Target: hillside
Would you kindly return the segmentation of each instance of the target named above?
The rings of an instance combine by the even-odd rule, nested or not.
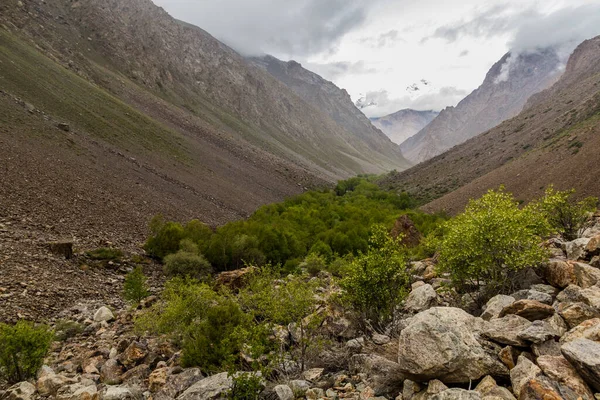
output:
[[[492,66],[481,86],[470,94],[455,107],[447,107],[429,124],[422,130],[401,144],[403,154],[410,160],[416,163],[425,161],[481,133],[518,114],[532,95],[546,89],[555,82],[560,73],[558,56],[552,49],[516,55],[508,53]]]
[[[147,0],[94,2],[90,0],[50,2],[29,0],[0,3],[0,63],[11,68],[1,68],[0,146],[4,172],[0,188],[3,197],[1,219],[28,226],[30,213],[35,213],[35,223],[49,227],[48,237],[75,237],[85,241],[119,239],[136,242],[145,232],[148,219],[159,211],[175,219],[199,218],[213,225],[245,217],[261,205],[358,173],[381,172],[407,165],[399,153],[381,154],[370,141],[355,137],[327,115],[314,108],[263,70],[249,65],[246,60],[202,30],[176,20]]]
[[[504,184],[508,190],[519,194],[519,199],[528,200],[540,194],[546,185],[555,184],[559,189],[575,188],[579,196],[598,195],[600,191],[600,182],[597,178],[600,166],[598,155],[600,151],[600,36],[581,44],[570,57],[565,72],[552,87],[532,97],[519,115],[480,135],[438,156],[402,173],[392,174],[382,181],[382,185],[404,190],[417,194],[422,202],[430,202],[425,208],[431,210],[447,210],[454,213],[462,209],[469,199],[476,197],[488,189]]]
[[[373,125],[385,133],[394,143],[401,144],[405,141],[419,132],[433,120],[440,113],[433,111],[420,111],[409,109],[404,109],[395,113],[385,116],[377,118],[371,118]]]

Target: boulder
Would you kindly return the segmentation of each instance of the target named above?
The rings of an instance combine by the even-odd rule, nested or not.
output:
[[[143,397],[139,390],[135,388],[128,386],[107,386],[103,392],[101,396],[102,400],[141,400]]]
[[[531,348],[533,353],[536,357],[547,356],[561,356],[561,349],[560,351],[561,344],[554,340],[549,340],[543,343],[535,344],[537,343],[532,344]]]
[[[513,314],[509,314],[501,318],[494,319],[487,323],[482,335],[497,343],[514,346],[518,346],[522,347],[528,345],[525,340],[518,337],[518,334],[531,326],[531,322],[525,318]]]
[[[558,314],[555,313],[554,315],[550,317],[545,320],[557,333],[559,337],[564,335],[568,330],[569,329],[568,325],[564,319]]]
[[[573,263],[574,267],[574,272],[576,279],[576,284],[580,287],[584,289],[589,288],[595,285],[600,282],[600,269],[599,269],[587,264],[576,262],[578,263]]]
[[[36,391],[36,387],[32,384],[25,381],[16,384],[7,389],[3,395],[0,390],[0,398],[3,400],[32,400]]]
[[[585,248],[586,254],[587,252],[588,257],[592,256],[596,256],[600,255],[600,235],[595,235],[597,236],[592,237],[588,243]]]
[[[537,358],[537,363],[546,376],[559,384],[567,387],[573,391],[584,400],[594,400],[593,394],[588,386],[575,369],[563,356],[541,356]]]
[[[312,388],[308,390],[307,390],[305,395],[306,399],[311,400],[317,400],[325,398],[325,392],[323,389],[319,388]]]
[[[594,341],[600,341],[600,318],[595,318],[583,322],[577,326],[572,329],[561,337],[561,342],[564,343],[576,340],[582,338],[588,339]]]
[[[517,339],[527,342],[535,343],[537,344],[545,342],[548,340],[560,337],[559,333],[546,321],[537,320],[530,324],[530,326],[524,329],[517,334]]]
[[[49,373],[45,373],[40,376],[37,382],[37,390],[40,395],[46,397],[55,396],[59,388],[63,386],[71,384],[76,383],[76,380],[59,374]]]
[[[364,382],[372,388],[377,396],[394,394],[402,390],[404,380],[406,379],[406,375],[399,364],[382,357],[375,354],[358,354],[351,357],[350,362],[350,371],[355,374],[365,374]]]
[[[500,318],[510,314],[518,315],[531,321],[543,319],[553,315],[555,311],[553,307],[535,300],[529,300],[525,299],[523,300],[519,300],[508,306],[503,309],[499,316]]]
[[[515,297],[504,295],[496,295],[490,299],[484,307],[484,310],[481,316],[481,318],[487,321],[498,317],[502,310],[516,301]]]
[[[456,388],[451,388],[453,389],[448,389],[429,398],[429,399],[434,400],[478,400],[482,399],[482,398],[479,392]]]
[[[589,238],[580,238],[573,241],[565,243],[565,250],[567,254],[568,259],[576,261],[580,259],[584,259],[586,255],[586,248],[591,239]]]
[[[215,280],[218,285],[226,286],[231,289],[239,289],[244,287],[249,278],[258,270],[256,267],[246,267],[238,270],[221,272],[216,276]]]
[[[420,392],[422,389],[421,385],[418,383],[408,379],[406,379],[403,384],[403,388],[401,394],[402,396],[402,400],[412,400],[416,394]]]
[[[433,307],[414,316],[407,327],[401,331],[399,339],[399,351],[398,356],[399,372],[404,372],[414,381],[428,381],[432,379],[439,379],[446,383],[468,382],[486,375],[507,375],[507,369],[500,361],[497,356],[500,348],[496,349],[490,342],[484,346],[480,341],[480,335],[486,322],[479,318],[473,317],[461,309],[448,307]]]
[[[542,276],[550,285],[561,288],[567,287],[570,284],[574,284],[576,281],[572,264],[559,259],[550,259],[548,263],[543,264],[539,271]]]
[[[436,304],[438,300],[437,294],[431,285],[425,284],[411,291],[405,302],[404,309],[409,312],[420,312],[430,308]]]
[[[528,382],[542,375],[542,372],[540,368],[528,359],[522,355],[518,359],[517,365],[510,371],[510,378],[515,396],[520,399],[520,395],[523,388]]]
[[[527,381],[523,384],[518,396],[519,400],[578,400],[575,398],[567,397],[563,397],[552,382],[547,378],[542,375]]]
[[[78,384],[68,385],[63,387],[59,389],[56,396],[56,400],[99,400],[99,394],[97,388],[95,384],[88,385],[77,383]]]
[[[295,396],[294,393],[291,388],[287,385],[278,385],[273,388],[278,400],[295,400]]]
[[[514,368],[518,360],[518,358],[521,352],[515,348],[511,346],[506,346],[497,354],[502,363],[510,370]]]
[[[555,300],[560,303],[566,303],[577,302],[582,301],[581,293],[582,289],[578,285],[572,284],[567,287],[558,294]]]
[[[307,381],[303,380],[293,380],[288,383],[288,384],[291,389],[292,389],[293,393],[297,394],[301,396],[304,396],[307,391],[311,388],[311,384]]]
[[[114,320],[115,318],[113,314],[109,308],[105,306],[104,306],[99,309],[98,309],[94,315],[93,320],[96,322],[106,322]]]
[[[430,399],[434,396],[449,389],[444,383],[438,380],[431,380],[428,384],[426,389],[419,392],[412,396],[412,400],[426,400]]]
[[[108,359],[100,369],[100,378],[101,382],[110,385],[118,385],[123,382],[122,375],[124,371],[122,367],[117,360],[113,359]]]
[[[153,400],[168,400],[176,398],[182,393],[200,380],[204,378],[199,368],[189,368],[178,374],[169,374],[166,378],[166,382],[163,384],[160,383],[160,377],[157,377],[158,373],[154,377],[159,379],[153,383],[149,380],[149,385],[150,389],[160,389],[152,395]]]
[[[503,387],[497,385],[496,381],[490,376],[486,376],[477,386],[475,389],[476,392],[480,393],[483,399],[489,399],[491,398],[501,400],[516,400],[512,393],[507,389]]]
[[[142,362],[148,354],[148,349],[146,345],[136,341],[133,341],[118,357],[119,362],[127,368],[132,368]]]
[[[592,307],[597,310],[600,310],[600,287],[596,285],[592,287],[581,290],[580,295],[581,298],[584,303]]]
[[[177,397],[178,400],[215,400],[224,397],[225,393],[231,389],[232,385],[232,379],[229,377],[227,372],[223,372],[200,380],[194,384]]]
[[[589,385],[596,391],[600,391],[600,343],[592,341],[588,339],[576,339],[576,340],[563,344],[561,350],[563,355],[575,368]]]
[[[578,302],[574,303],[560,303],[557,308],[560,315],[566,322],[571,329],[577,326],[583,322],[590,319],[599,318],[600,314],[597,310],[590,306],[582,302]]]
[[[518,300],[526,299],[539,301],[541,303],[551,305],[554,298],[550,294],[531,289],[524,289],[526,290],[521,290],[512,294],[511,296]]]
[[[305,371],[302,374],[303,379],[307,380],[308,381],[315,382],[319,380],[323,374],[325,369],[321,368],[313,368]]]

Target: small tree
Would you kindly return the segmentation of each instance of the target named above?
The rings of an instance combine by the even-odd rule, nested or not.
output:
[[[10,383],[16,383],[34,377],[37,372],[40,368],[54,338],[52,331],[45,325],[34,325],[33,323],[21,320],[15,325],[0,324],[0,375]]]
[[[377,329],[382,329],[389,323],[393,321],[395,309],[407,295],[410,283],[410,276],[408,272],[408,262],[403,248],[400,243],[401,236],[395,239],[390,236],[384,226],[375,225],[370,240],[368,251],[356,257],[348,266],[345,277],[340,282],[344,292],[341,298],[357,312],[360,324],[365,328],[369,322]]]
[[[326,268],[326,262],[324,257],[316,253],[309,254],[299,266],[305,269],[311,276],[315,276]]]
[[[545,196],[530,206],[537,208],[547,220],[553,230],[561,234],[567,240],[574,240],[588,227],[591,220],[590,214],[595,211],[598,203],[598,199],[594,197],[589,197],[576,203],[571,197],[575,192],[574,190],[564,191],[556,191],[552,185],[545,190]]]
[[[202,255],[193,253],[186,251],[180,251],[176,253],[166,256],[164,260],[164,270],[167,275],[172,276],[187,276],[200,279],[207,277],[211,273],[211,268],[210,264]]]
[[[456,288],[463,292],[467,292],[485,287],[485,295],[475,300],[484,301],[495,294],[513,291],[517,283],[518,272],[528,267],[535,267],[547,259],[547,252],[540,244],[542,240],[540,234],[548,231],[543,219],[531,208],[520,209],[518,204],[511,195],[501,188],[498,192],[491,190],[479,199],[471,200],[463,213],[445,223],[445,233],[439,244],[439,271],[448,272]]]
[[[125,278],[123,290],[123,295],[125,299],[129,301],[134,303],[138,303],[146,297],[148,296],[147,278],[144,274],[141,266],[136,266],[134,270],[127,274]]]

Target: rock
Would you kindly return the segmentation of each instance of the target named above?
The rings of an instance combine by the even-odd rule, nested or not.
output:
[[[587,254],[588,257],[596,256],[600,255],[600,235],[595,235],[597,236],[592,237],[586,246],[585,250]]]
[[[390,342],[391,340],[390,336],[375,333],[372,337],[373,342],[378,345],[384,345]]]
[[[574,284],[568,286],[557,295],[556,301],[560,303],[567,303],[578,302],[582,301],[581,293],[582,288]]]
[[[592,341],[588,339],[576,339],[576,340],[563,344],[561,350],[563,355],[575,368],[589,385],[596,391],[600,391],[600,343]]]
[[[411,398],[414,400],[424,400],[433,398],[433,396],[441,393],[449,389],[443,382],[437,380],[433,380],[428,383],[428,385],[426,389],[416,394]]]
[[[304,380],[293,380],[288,383],[288,384],[291,389],[292,389],[293,393],[302,396],[304,396],[307,391],[311,388],[311,386],[309,382]]]
[[[122,376],[122,380],[130,385],[135,384],[139,385],[143,384],[145,380],[149,378],[151,371],[149,366],[145,364],[141,364],[130,369],[125,372]]]
[[[227,372],[223,372],[203,379],[194,384],[177,397],[178,400],[214,400],[222,398],[226,392],[230,390],[232,386],[232,379],[229,377]]]
[[[557,333],[559,337],[564,335],[568,330],[568,326],[566,322],[560,315],[555,313],[554,315],[550,317],[545,320]]]
[[[365,342],[363,337],[359,337],[359,338],[352,339],[346,342],[346,347],[351,350],[355,352],[360,352]]]
[[[98,400],[99,394],[97,388],[95,384],[87,385],[87,386],[80,383],[71,385],[65,386],[59,389],[56,396],[56,400]]]
[[[182,393],[200,380],[204,378],[199,368],[189,368],[177,374],[167,376],[165,385],[164,383],[158,392],[153,394],[153,400],[168,400],[176,398]],[[161,384],[157,382],[154,387],[155,388]]]
[[[551,305],[554,298],[550,294],[531,289],[527,290],[522,290],[512,294],[512,295],[516,300],[520,300],[524,299],[533,300],[539,301],[541,303]]]
[[[589,265],[596,268],[600,268],[600,256],[594,256],[590,261]]]
[[[452,389],[448,389],[429,398],[432,400],[478,400],[482,399],[481,395],[475,391],[471,391],[463,389],[454,388]]]
[[[71,378],[61,375],[57,375],[53,373],[43,373],[37,382],[37,390],[40,395],[46,397],[55,396],[60,387],[70,384],[77,382]]]
[[[499,316],[500,318],[512,314],[520,316],[531,321],[543,319],[553,315],[555,311],[553,307],[535,300],[528,300],[519,300],[508,306],[503,309]]]
[[[527,342],[535,343],[539,344],[551,339],[558,338],[561,336],[558,333],[547,321],[536,320],[528,327],[519,332],[517,336],[520,340]]]
[[[561,385],[568,387],[584,399],[593,400],[593,394],[588,386],[575,369],[563,356],[541,356],[537,358],[537,363],[546,376],[553,380]]]
[[[71,259],[73,256],[73,241],[62,241],[60,242],[54,242],[48,243],[48,247],[51,253],[60,256],[64,257],[66,259]]]
[[[151,372],[148,378],[148,387],[151,392],[157,392],[165,385],[167,381],[168,371],[168,367],[161,367],[163,368],[158,368]]]
[[[567,304],[561,302],[558,307],[558,311],[561,317],[565,320],[567,324],[571,329],[577,326],[583,322],[592,319],[600,317],[600,313],[593,308],[582,302],[575,303]]]
[[[108,359],[100,369],[100,378],[101,382],[110,385],[118,385],[123,382],[122,375],[124,371],[121,365],[119,365],[118,361],[114,359]]]
[[[304,371],[301,376],[306,380],[311,382],[315,382],[319,380],[323,374],[324,370],[323,368],[315,368]]]
[[[70,130],[70,125],[66,123],[58,123],[56,127],[66,132],[69,132]]]
[[[488,321],[494,318],[497,318],[503,309],[516,301],[515,297],[504,295],[496,295],[489,300],[485,306],[484,311],[481,316],[484,320]]]
[[[577,261],[577,260],[585,258],[586,252],[586,247],[591,239],[589,238],[580,238],[573,241],[565,243],[565,250],[567,254],[568,259]]]
[[[216,283],[220,285],[225,286],[231,289],[239,289],[244,287],[249,278],[258,270],[256,267],[246,267],[238,270],[221,272],[217,275],[215,279]]]
[[[532,323],[526,319],[516,315],[510,314],[500,318],[494,319],[487,323],[482,335],[493,341],[501,344],[522,347],[528,345],[525,340],[518,337],[519,333],[530,327]]]
[[[25,381],[16,384],[12,386],[5,391],[4,395],[0,396],[1,400],[31,400],[36,392],[36,387],[32,384]]]
[[[473,317],[461,309],[448,307],[435,307],[415,315],[411,320],[409,325],[400,333],[398,361],[400,365],[399,371],[405,372],[412,380],[421,381],[428,381],[432,379],[439,379],[446,383],[468,382],[486,375],[507,375],[507,369],[498,359],[497,354],[499,350],[491,349],[492,345],[484,347],[478,340],[485,323],[481,318]]]
[[[142,396],[140,392],[128,386],[107,386],[102,394],[102,400],[141,400]]]
[[[292,390],[288,385],[278,385],[273,388],[278,400],[294,400],[295,398],[294,392]]]
[[[552,259],[547,263],[543,264],[540,270],[542,277],[551,285],[560,288],[564,288],[571,284],[574,284],[576,281],[573,264],[557,259]]]
[[[572,329],[561,337],[561,342],[564,343],[576,340],[582,338],[588,339],[594,341],[600,341],[600,318],[595,318],[583,322],[577,326]]]
[[[409,216],[403,213],[396,221],[390,233],[394,239],[401,237],[400,241],[402,245],[406,246],[408,248],[416,247],[421,241],[423,237]]]
[[[542,372],[540,368],[528,359],[522,355],[519,356],[517,365],[510,371],[510,377],[513,388],[513,392],[519,399],[521,391],[525,384],[531,380],[536,378],[542,374]]]
[[[529,380],[524,383],[520,391],[519,400],[565,400],[550,381],[542,375]]]
[[[406,374],[401,370],[400,365],[383,357],[373,354],[358,354],[351,357],[350,362],[350,371],[355,374],[365,374],[364,380],[375,392],[377,396],[382,395],[387,395],[399,392],[402,388],[403,381],[406,379]]]
[[[487,376],[476,386],[475,391],[479,393],[483,399],[488,399],[490,398],[506,400],[516,400],[515,398],[509,390],[503,387],[498,386],[495,380],[491,376]]]
[[[317,400],[325,398],[325,392],[323,389],[317,388],[312,388],[308,390],[307,390],[305,395],[306,399],[311,400]]]
[[[509,370],[515,367],[519,356],[521,353],[520,351],[511,346],[506,346],[499,352],[498,357],[502,362]]]
[[[106,322],[114,320],[115,318],[113,314],[110,309],[105,306],[104,306],[99,309],[98,309],[94,315],[93,320],[96,322]]]
[[[592,287],[581,290],[580,295],[583,302],[597,310],[600,310],[600,286],[594,286]]]
[[[403,400],[412,400],[414,396],[422,390],[421,385],[418,383],[408,379],[406,379],[403,384],[402,394]]]
[[[147,346],[137,341],[133,341],[125,350],[125,351],[118,356],[118,360],[127,368],[131,368],[135,366],[139,363],[148,355],[148,351]]]
[[[408,312],[420,312],[430,308],[435,305],[436,305],[438,298],[437,294],[431,285],[425,284],[411,291],[408,297],[405,302],[404,309]]]
[[[546,356],[561,356],[560,343],[554,340],[549,340],[543,343],[535,344],[535,343],[531,346],[533,354],[537,357]]]
[[[590,265],[577,262],[579,263],[573,263],[574,267],[574,272],[576,279],[576,284],[580,287],[584,289],[589,288],[597,284],[600,280],[600,269],[593,267]]]

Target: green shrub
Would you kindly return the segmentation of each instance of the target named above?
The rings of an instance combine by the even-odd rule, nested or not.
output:
[[[237,372],[239,373],[229,374],[232,379],[232,387],[227,394],[227,399],[232,400],[258,400],[263,389],[263,378],[257,373]]]
[[[304,260],[300,265],[300,267],[305,269],[310,275],[315,276],[326,268],[326,262],[324,257],[316,253],[310,253]]]
[[[160,215],[153,218],[150,224],[151,235],[145,243],[144,248],[149,255],[161,259],[170,254],[176,253],[179,249],[180,243],[185,237],[185,230],[181,224],[174,222],[165,222],[164,218]]]
[[[589,197],[581,201],[577,202],[572,199],[572,195],[576,192],[574,190],[564,191],[556,191],[553,186],[549,186],[545,192],[545,196],[538,201],[533,203],[531,207],[537,208],[548,221],[552,229],[559,233],[567,240],[574,240],[580,235],[581,231],[588,227],[588,223],[591,221],[590,214],[595,211],[598,203],[598,199],[594,197]]]
[[[121,259],[123,257],[123,253],[121,250],[112,248],[100,248],[87,252],[86,255],[90,258],[94,260],[105,261],[113,261]]]
[[[55,330],[55,335],[56,339],[60,341],[64,341],[77,335],[83,333],[83,326],[75,321],[65,320],[59,320],[55,325],[54,332]]]
[[[334,276],[340,278],[346,276],[348,268],[353,258],[354,257],[348,256],[341,258],[339,257],[335,259],[328,265],[327,270],[329,272]]]
[[[21,320],[14,326],[4,324],[0,324],[0,376],[10,383],[16,383],[34,377],[40,368],[54,338],[53,334],[47,326],[41,325],[37,326],[30,322]]]
[[[401,237],[395,239],[390,236],[384,226],[378,225],[373,228],[368,251],[356,257],[347,267],[347,273],[340,283],[343,290],[342,300],[350,306],[357,314],[359,323],[364,326],[369,323],[377,329],[382,329],[394,319],[394,311],[408,293],[410,284],[410,276],[408,272],[408,260],[400,243]]]
[[[127,274],[125,278],[123,290],[123,295],[126,300],[134,303],[138,303],[146,297],[148,296],[147,278],[144,274],[141,266],[136,266],[134,270]]]
[[[211,271],[211,267],[207,260],[202,255],[191,253],[184,251],[180,251],[176,253],[167,255],[164,259],[164,270],[167,275],[172,276],[187,276],[200,279],[207,277]]]
[[[498,192],[491,190],[479,199],[470,201],[464,212],[446,223],[444,236],[439,243],[439,270],[449,273],[455,287],[462,292],[468,292],[485,288],[485,294],[476,300],[482,302],[495,294],[511,292],[516,286],[519,276],[518,272],[528,267],[534,267],[542,263],[547,256],[546,250],[540,246],[542,240],[540,235],[548,231],[544,219],[531,208],[520,209],[516,200],[501,188]]]

